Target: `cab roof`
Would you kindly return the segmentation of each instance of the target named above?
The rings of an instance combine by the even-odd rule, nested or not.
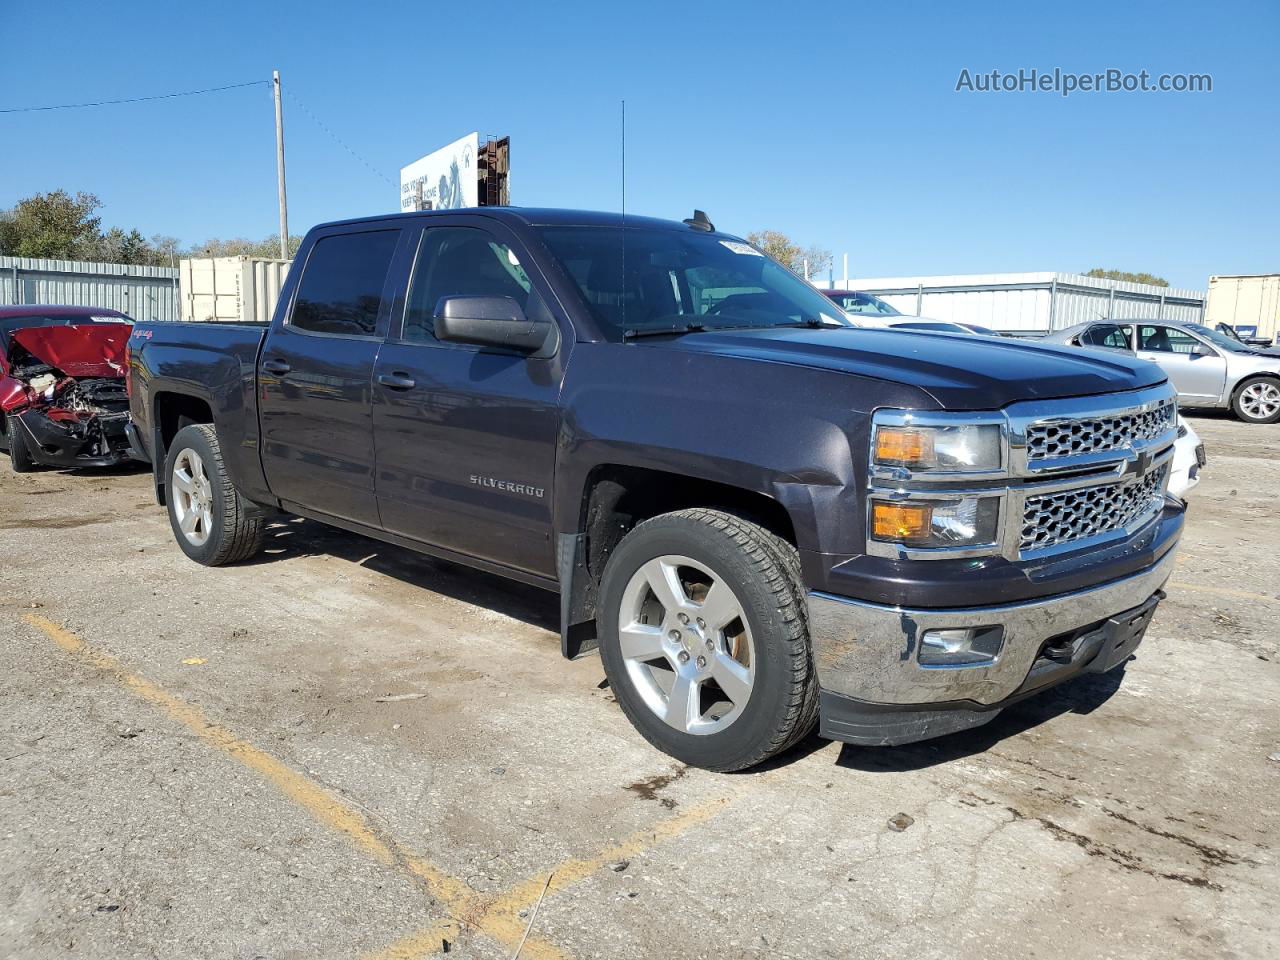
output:
[[[533,208],[485,206],[426,211],[415,211],[356,218],[319,224],[316,227],[323,227],[361,223],[475,214],[530,226],[565,226],[636,227],[703,232],[680,221],[612,212],[579,210],[558,208]],[[728,236],[720,231],[713,231],[714,235]]]

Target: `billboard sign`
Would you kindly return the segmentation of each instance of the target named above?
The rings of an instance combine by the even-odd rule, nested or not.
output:
[[[477,166],[479,132],[474,132],[429,154],[401,169],[400,211],[449,209],[479,206]]]

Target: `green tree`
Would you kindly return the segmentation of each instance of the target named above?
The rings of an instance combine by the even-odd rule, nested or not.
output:
[[[747,240],[758,248],[794,271],[803,275],[806,260],[808,264],[809,277],[815,276],[828,268],[832,262],[831,252],[815,246],[804,247],[794,241],[784,233],[773,230],[753,231],[747,235]]]
[[[242,237],[233,238],[225,240],[213,238],[190,248],[184,255],[194,257],[215,257],[247,255],[252,257],[274,259],[280,257],[279,244],[279,234],[272,234],[260,241],[255,241]],[[302,235],[290,235],[288,244],[289,256],[291,259],[300,247]]]
[[[1112,269],[1094,268],[1083,274],[1089,277],[1146,284],[1162,287],[1168,287],[1170,283],[1165,279],[1143,271],[1137,273]]]
[[[171,266],[177,266],[177,261],[183,254],[181,242],[178,238],[172,236],[157,234],[150,238],[149,244],[156,258],[156,265]]]
[[[100,238],[101,217],[94,215],[102,204],[95,195],[78,191],[74,197],[63,190],[56,190],[46,194],[37,194],[22,200],[11,210],[5,212],[0,230],[0,253],[24,257],[59,259],[80,259],[93,250]]]
[[[0,254],[35,258],[68,259],[139,265],[175,266],[180,257],[248,256],[274,259],[280,256],[278,234],[272,234],[259,241],[239,237],[228,240],[212,239],[184,250],[177,237],[154,235],[149,241],[136,229],[129,230],[116,226],[102,230],[101,217],[96,215],[102,204],[94,194],[79,192],[73,197],[63,189],[22,199],[13,209],[0,210]],[[289,258],[293,257],[301,245],[302,235],[291,235],[288,240]]]

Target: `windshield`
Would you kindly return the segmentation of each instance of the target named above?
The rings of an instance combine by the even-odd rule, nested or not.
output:
[[[897,316],[901,315],[899,311],[883,300],[870,294],[863,293],[838,294],[834,298],[844,311],[851,314],[864,314],[883,316]]]
[[[540,228],[540,233],[553,255],[561,262],[598,322],[615,338],[665,330],[756,328],[796,325],[850,326],[831,302],[799,278],[746,243],[720,235],[646,227],[556,226]]]
[[[1215,330],[1199,324],[1187,324],[1188,328],[1214,345],[1230,352],[1239,353],[1250,353],[1254,351],[1239,341]]]

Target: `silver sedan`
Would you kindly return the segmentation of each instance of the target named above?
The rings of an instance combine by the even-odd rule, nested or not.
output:
[[[1274,423],[1280,420],[1280,356],[1266,355],[1206,326],[1162,321],[1098,321],[1076,325],[1050,334],[1040,342],[1118,351],[1157,363],[1165,371],[1178,392],[1180,405],[1191,408],[1229,408],[1242,420],[1252,423]]]

